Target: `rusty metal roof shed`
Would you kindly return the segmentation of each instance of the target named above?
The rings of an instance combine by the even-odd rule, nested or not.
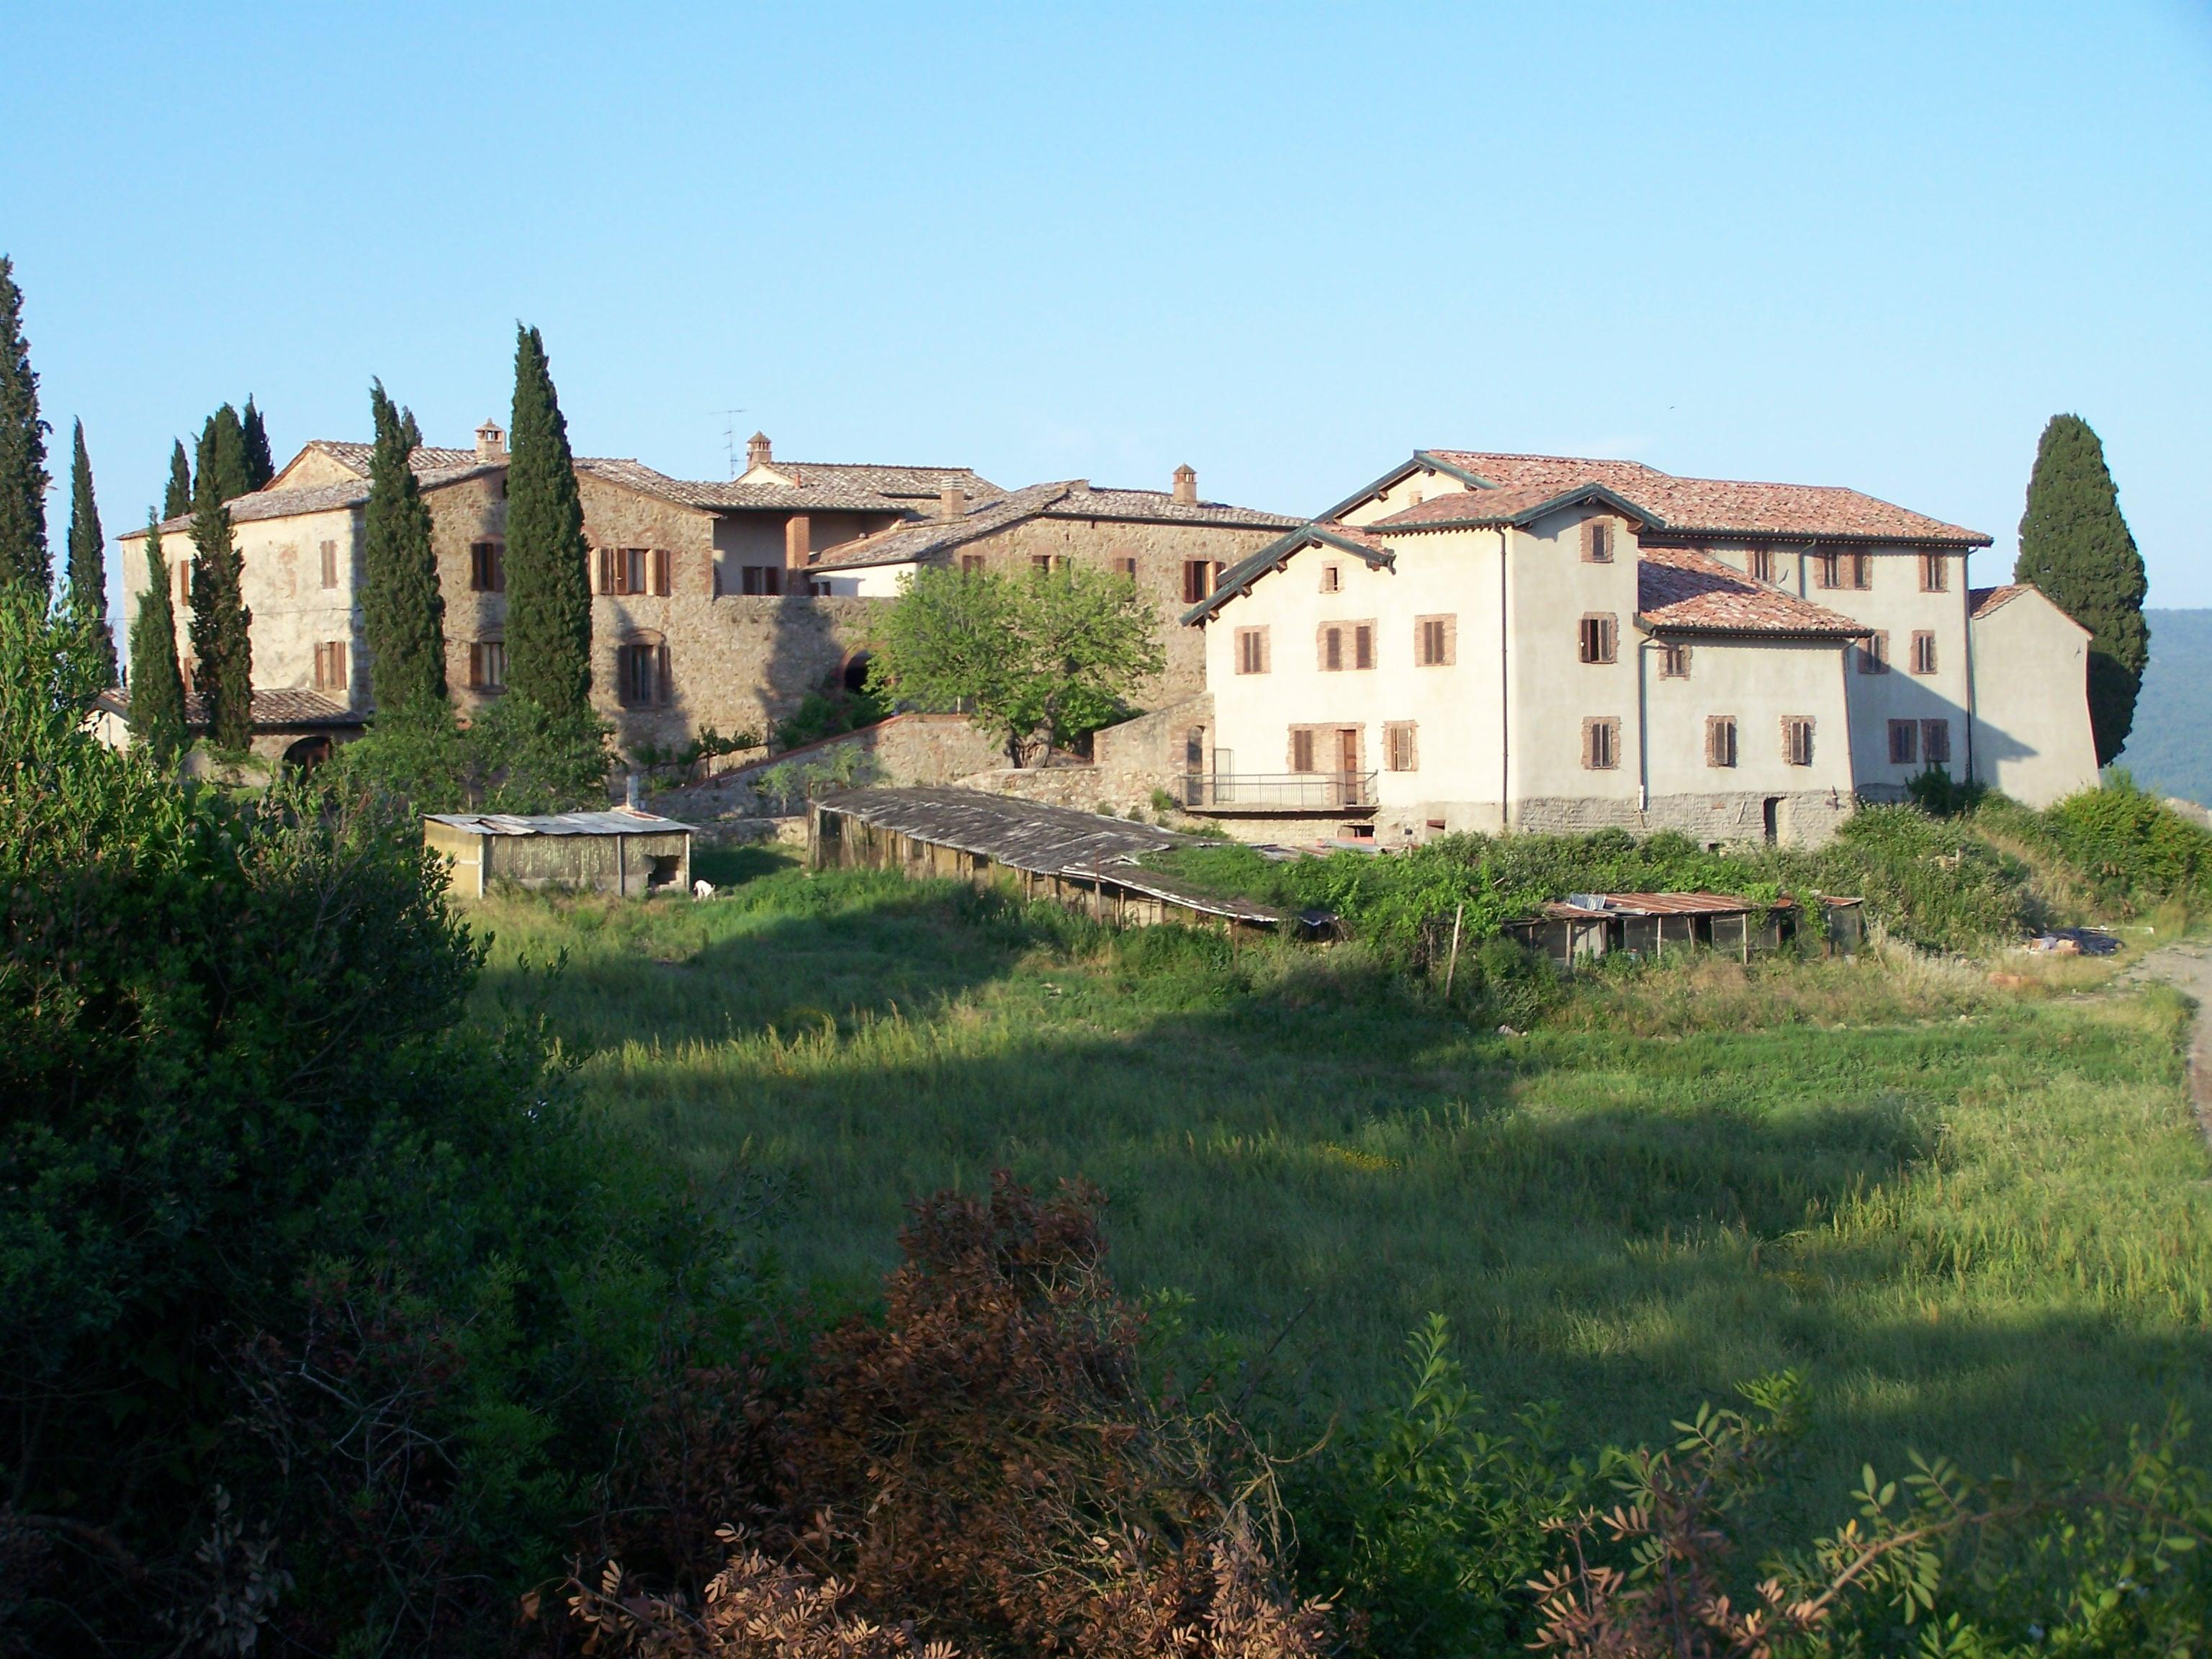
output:
[[[691,832],[694,826],[659,816],[619,809],[595,811],[578,811],[543,815],[486,814],[425,814],[425,818],[473,833],[513,836],[627,835]]]

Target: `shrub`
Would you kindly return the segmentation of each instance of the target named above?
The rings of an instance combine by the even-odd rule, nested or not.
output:
[[[778,723],[774,732],[778,750],[788,750],[872,726],[887,718],[892,710],[887,700],[872,690],[850,691],[841,687],[808,694],[792,714]]]
[[[417,812],[471,811],[536,813],[606,805],[611,730],[595,716],[555,717],[522,699],[508,696],[489,704],[464,728],[444,705],[379,718],[362,738],[337,750],[327,769],[326,784],[404,804]]]

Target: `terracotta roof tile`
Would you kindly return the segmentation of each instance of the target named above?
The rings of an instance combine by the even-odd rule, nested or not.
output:
[[[2014,583],[1968,591],[1970,617],[1978,620],[1990,614],[2023,592],[2036,591],[2032,584]]]
[[[1651,514],[1669,533],[1737,536],[1879,540],[1976,546],[1990,544],[1991,538],[1844,488],[1674,477],[1633,461],[1431,449],[1419,454],[1499,489],[1563,491],[1580,483],[1599,483]]]
[[[1008,493],[969,468],[834,463],[798,463],[773,460],[763,464],[768,470],[794,479],[794,488],[823,489],[903,499],[936,500],[947,485],[959,486],[970,498],[994,497]],[[773,485],[759,484],[749,488],[774,489]]]
[[[1643,548],[1638,557],[1638,615],[1648,625],[1657,629],[1844,637],[1860,636],[1869,631],[1852,619],[1757,580],[1705,554],[1689,549]]]
[[[811,569],[850,568],[927,560],[1027,520],[1039,518],[1207,525],[1227,528],[1281,529],[1297,525],[1294,518],[1212,501],[1183,502],[1164,492],[1115,489],[1095,489],[1085,480],[1035,484],[992,500],[973,503],[959,520],[926,520],[894,526],[836,548]]]
[[[366,714],[348,708],[323,694],[307,690],[255,690],[252,695],[252,725],[261,728],[292,726],[359,726],[366,723]],[[208,725],[206,700],[200,693],[188,690],[185,695],[185,718],[188,727],[203,730]],[[128,693],[109,689],[95,698],[95,704],[127,720],[130,708]]]
[[[1426,529],[1520,523],[1554,502],[1571,501],[1594,487],[1606,489],[1617,496],[1621,493],[1601,479],[1583,478],[1556,485],[1548,483],[1506,488],[1460,490],[1432,496],[1391,515],[1369,523],[1371,530]]]

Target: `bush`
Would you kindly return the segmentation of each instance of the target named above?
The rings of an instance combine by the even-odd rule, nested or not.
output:
[[[536,814],[607,804],[611,729],[592,714],[573,718],[550,716],[524,699],[508,696],[489,704],[464,728],[443,705],[419,713],[380,717],[363,737],[338,749],[327,769],[326,783],[405,804],[416,812],[477,811]]]
[[[550,1571],[613,1451],[612,1431],[731,1258],[657,1166],[566,1104],[550,1054],[529,1022],[482,1033],[462,1023],[483,951],[448,910],[414,823],[286,781],[256,800],[168,782],[144,759],[99,746],[45,676],[40,624],[15,616],[0,639],[0,683],[12,684],[0,755],[0,1315],[9,1363],[0,1373],[1,1650],[140,1652],[260,1650],[465,1652],[494,1643],[521,1587]]]
[[[871,690],[851,691],[840,687],[808,694],[792,714],[776,725],[775,735],[778,750],[788,750],[872,726],[888,717],[891,711],[889,701]]]

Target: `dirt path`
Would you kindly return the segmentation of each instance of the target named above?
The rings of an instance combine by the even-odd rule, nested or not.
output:
[[[2128,969],[2116,982],[2124,986],[2153,979],[2165,980],[2196,1000],[2199,1007],[2191,1033],[2188,1066],[2190,1093],[2200,1126],[2212,1141],[2212,942],[2196,940],[2156,949]]]

